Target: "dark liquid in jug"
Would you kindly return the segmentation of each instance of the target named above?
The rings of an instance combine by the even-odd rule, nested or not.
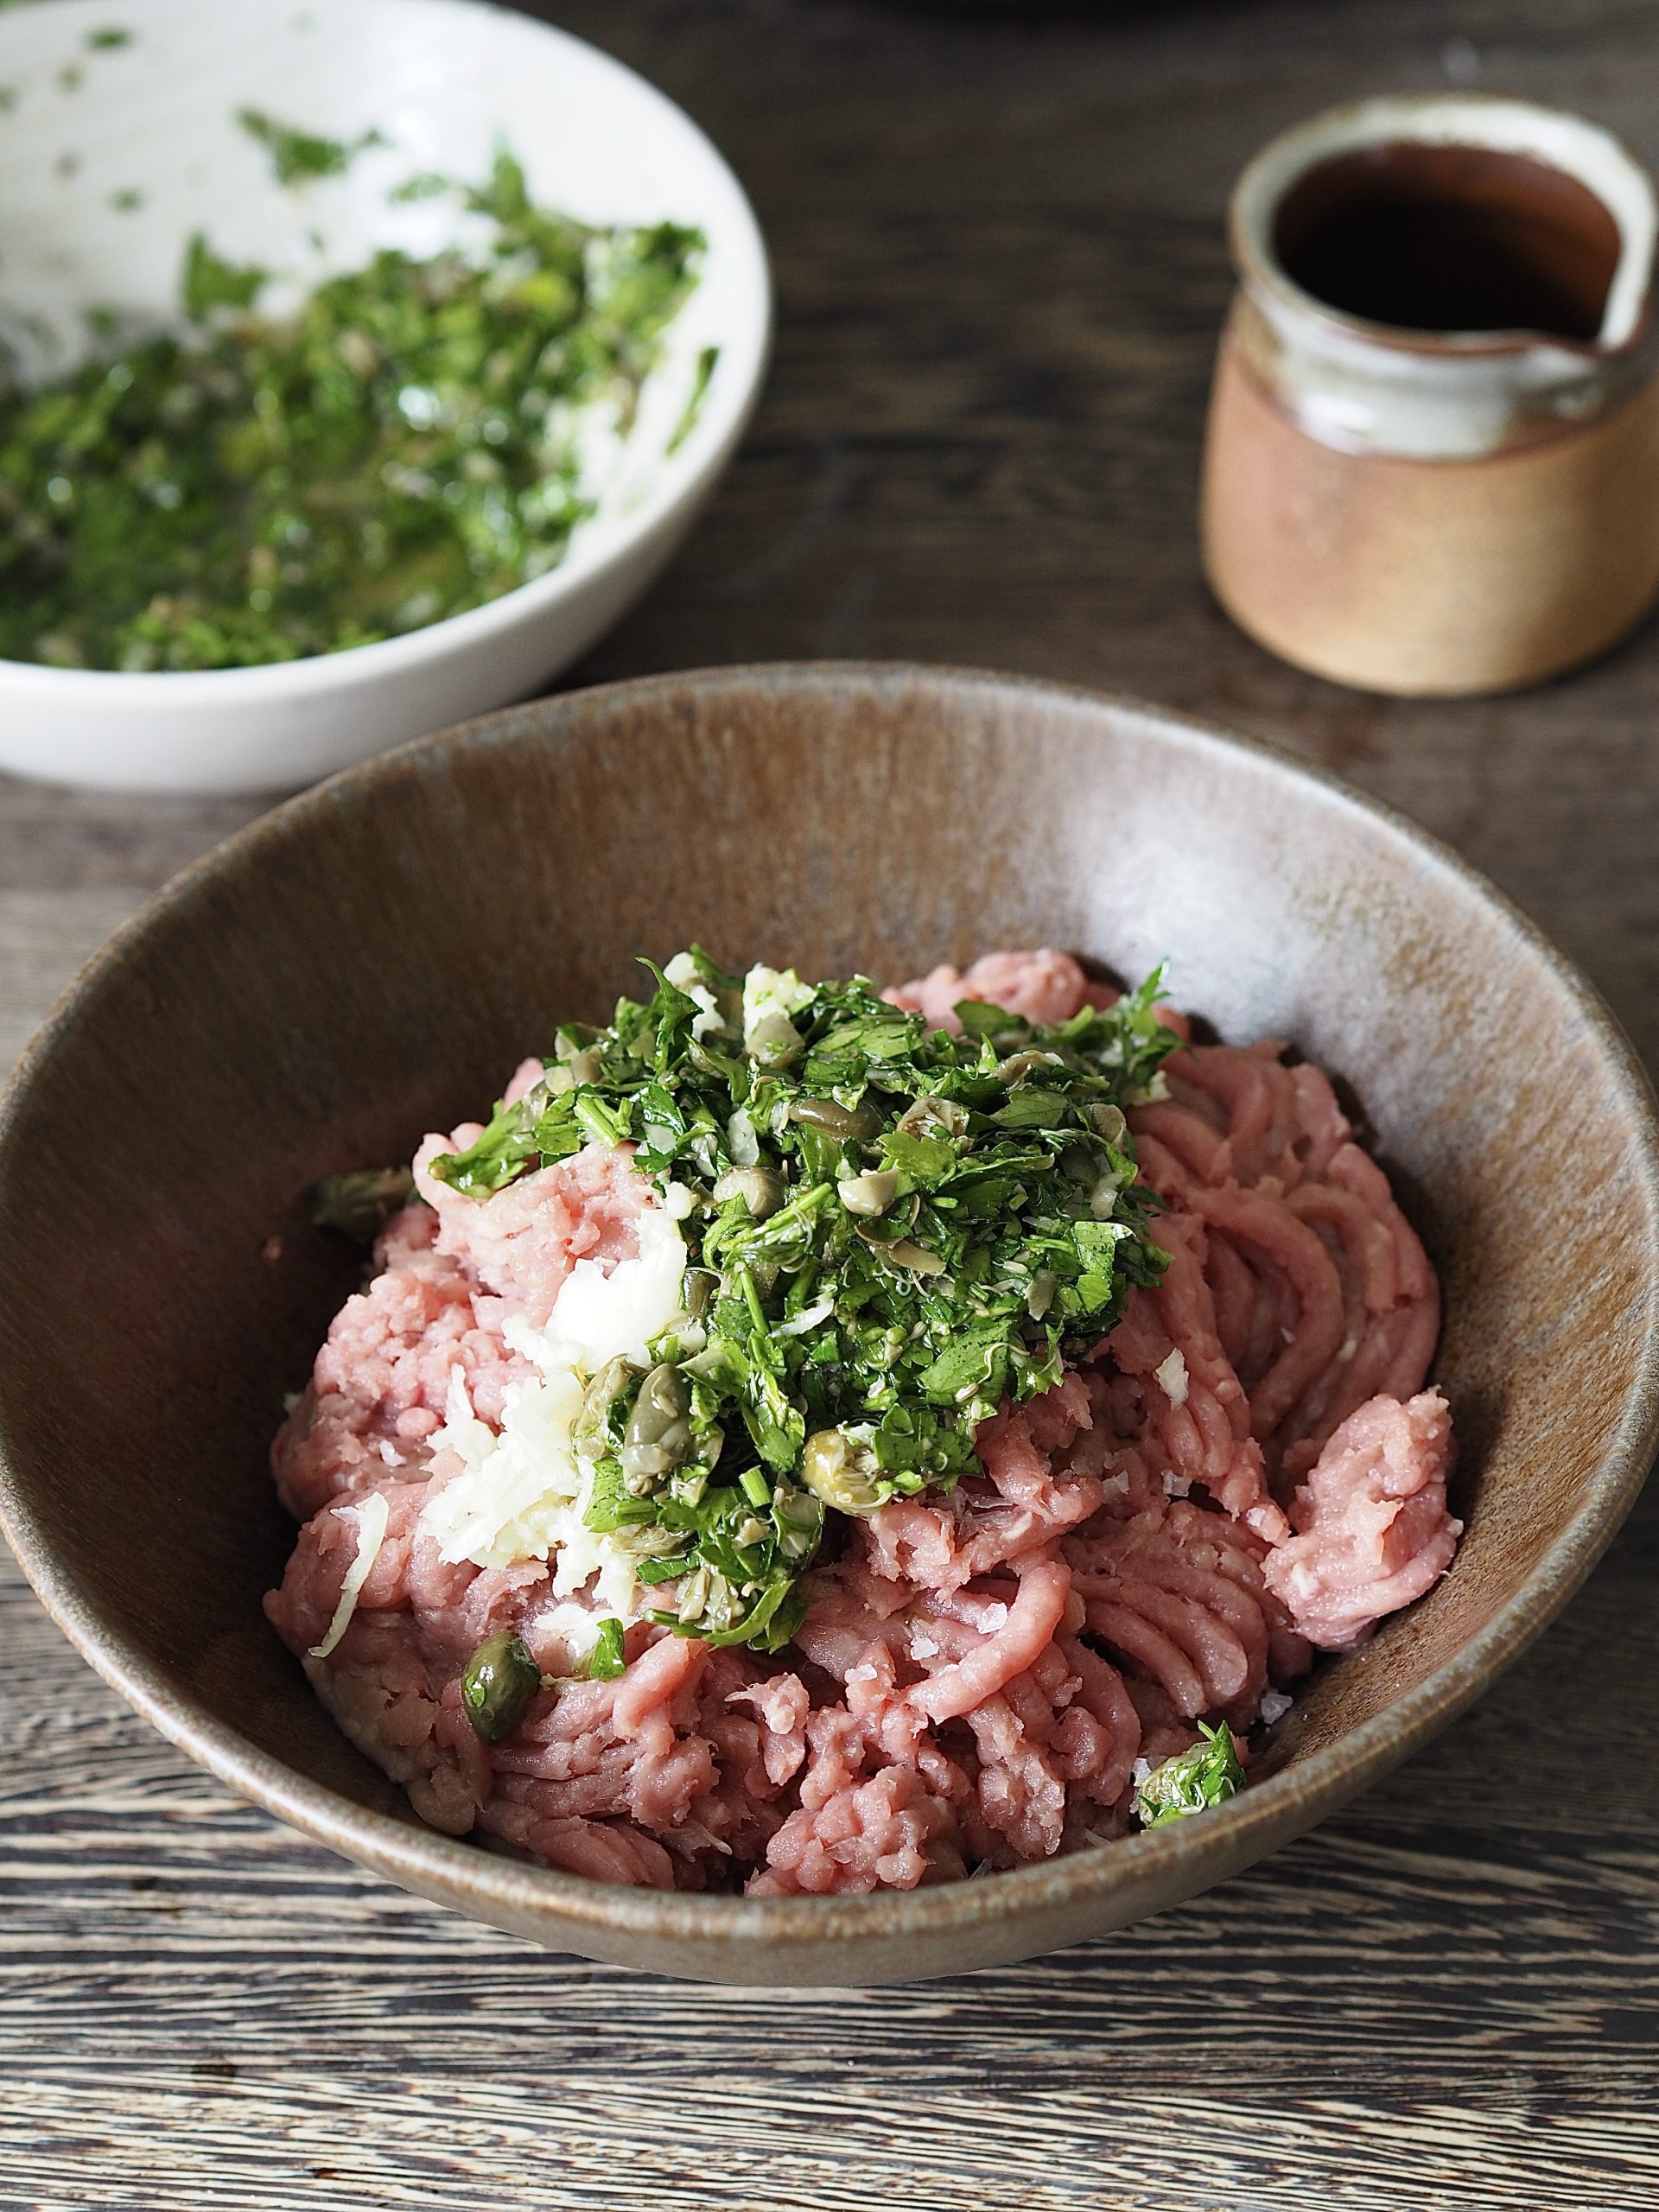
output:
[[[1394,142],[1339,156],[1307,173],[1289,189],[1278,210],[1273,241],[1282,268],[1302,289],[1332,308],[1377,323],[1423,333],[1530,332],[1582,343],[1597,338],[1621,250],[1618,223],[1601,199],[1577,180],[1529,156],[1480,148]]]

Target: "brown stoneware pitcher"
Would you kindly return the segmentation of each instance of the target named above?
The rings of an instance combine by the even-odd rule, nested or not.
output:
[[[1208,434],[1202,517],[1205,569],[1220,602],[1244,629],[1287,661],[1338,681],[1386,693],[1452,696],[1508,689],[1547,678],[1612,645],[1659,593],[1659,411],[1653,302],[1656,201],[1652,177],[1609,133],[1576,117],[1519,101],[1451,94],[1375,99],[1312,118],[1268,143],[1242,175],[1230,204],[1230,245],[1240,282],[1221,345]]]

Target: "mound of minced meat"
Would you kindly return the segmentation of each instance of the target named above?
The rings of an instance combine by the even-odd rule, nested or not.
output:
[[[645,1359],[679,1297],[679,1230],[627,1145],[595,1143],[477,1198],[433,1170],[480,1136],[480,1124],[428,1138],[415,1162],[416,1196],[380,1233],[372,1280],[343,1306],[272,1452],[278,1490],[302,1530],[269,1616],[345,1732],[441,1830],[489,1836],[550,1866],[608,1881],[772,1896],[897,1889],[1035,1862],[1129,1833],[1147,1775],[1214,1738],[1248,1763],[1250,1732],[1279,1718],[1316,1651],[1348,1649],[1442,1574],[1461,1530],[1446,1505],[1452,1427],[1440,1394],[1423,1388],[1440,1323],[1437,1280],[1378,1166],[1357,1144],[1325,1074],[1262,1045],[1181,1046],[1128,1121],[1141,1179],[1166,1202],[1151,1232],[1169,1262],[1160,1282],[1130,1287],[1116,1323],[1046,1391],[982,1421],[965,1479],[830,1518],[791,1640],[776,1652],[679,1633],[658,1619],[613,1541],[588,1527],[570,1438],[581,1360]],[[887,995],[950,1030],[963,1001],[984,1001],[1048,1025],[1112,999],[1065,954],[1042,950],[938,970]],[[541,1676],[512,1733],[486,1741],[462,1698],[463,1671],[486,1638],[518,1637]],[[620,1672],[592,1669],[599,1623],[620,1621]],[[510,1100],[542,1077],[539,1059],[520,1069]]]

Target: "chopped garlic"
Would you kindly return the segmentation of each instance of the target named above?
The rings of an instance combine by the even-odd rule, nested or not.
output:
[[[647,1344],[664,1331],[681,1309],[685,1261],[684,1238],[664,1209],[654,1205],[644,1209],[638,1220],[639,1257],[614,1264],[608,1272],[597,1262],[579,1259],[560,1290],[544,1332],[532,1332],[521,1321],[508,1323],[506,1340],[545,1372],[558,1367],[593,1375],[611,1358],[621,1355],[640,1366],[647,1363]]]
[[[746,1049],[760,1021],[773,1014],[788,1018],[810,1003],[816,995],[815,987],[803,983],[793,969],[779,971],[757,964],[746,976],[743,989],[743,1024]]]
[[[754,1166],[760,1159],[759,1135],[746,1110],[740,1106],[729,1117],[727,1128],[728,1146],[734,1165],[740,1167]]]
[[[379,1555],[389,1522],[389,1505],[383,1493],[372,1492],[357,1506],[334,1509],[339,1513],[351,1512],[357,1521],[357,1545],[354,1557],[344,1577],[333,1618],[321,1641],[309,1649],[309,1656],[321,1660],[330,1656],[345,1634],[353,1615],[363,1588]]]
[[[449,1564],[467,1560],[483,1567],[505,1567],[547,1554],[565,1539],[582,1486],[582,1472],[571,1443],[584,1392],[580,1377],[566,1370],[510,1386],[504,1395],[504,1422],[499,1435],[474,1414],[463,1371],[458,1364],[450,1370],[444,1426],[431,1439],[435,1449],[454,1452],[467,1471],[448,1483],[423,1509],[422,1524]]]
[[[691,1023],[691,1034],[700,1041],[710,1034],[730,1033],[711,989],[701,981],[696,960],[689,952],[680,952],[663,969],[664,977],[696,1004],[700,1010]]]
[[[681,1311],[685,1261],[684,1240],[666,1208],[652,1205],[638,1219],[639,1256],[605,1269],[594,1261],[579,1261],[561,1288],[544,1329],[536,1329],[520,1314],[507,1319],[505,1340],[529,1363],[532,1375],[505,1389],[499,1433],[475,1414],[461,1366],[450,1370],[444,1424],[430,1440],[433,1450],[453,1452],[463,1467],[425,1506],[421,1522],[447,1562],[500,1567],[553,1557],[552,1595],[566,1599],[595,1582],[594,1601],[602,1611],[631,1620],[639,1602],[635,1564],[661,1540],[652,1529],[597,1534],[582,1519],[591,1494],[592,1471],[575,1452],[574,1433],[588,1381],[616,1356],[646,1365],[649,1344]]]
[[[1179,1348],[1174,1348],[1154,1371],[1154,1379],[1158,1382],[1173,1406],[1179,1408],[1185,1403],[1189,1391],[1189,1376],[1183,1354]]]
[[[569,1658],[575,1662],[585,1662],[597,1643],[601,1615],[583,1604],[567,1599],[554,1603],[537,1616],[535,1624],[538,1636],[557,1637],[563,1644]]]

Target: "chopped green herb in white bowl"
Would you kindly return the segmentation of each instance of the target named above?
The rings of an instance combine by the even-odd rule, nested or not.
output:
[[[515,697],[569,664],[645,588],[682,536],[741,435],[764,370],[770,315],[764,248],[732,175],[686,118],[620,66],[559,32],[465,0],[248,0],[232,14],[197,0],[149,0],[126,21],[101,0],[54,0],[8,10],[0,34],[0,766],[70,781],[149,788],[270,789],[308,780],[423,729]]]

